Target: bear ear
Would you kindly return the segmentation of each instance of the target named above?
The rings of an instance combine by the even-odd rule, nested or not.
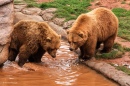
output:
[[[67,34],[69,34],[69,30],[67,30]]]
[[[48,41],[46,42],[51,42],[51,38],[49,37],[48,36],[46,40]]]
[[[83,32],[81,32],[77,34],[82,38],[84,37],[84,36]]]

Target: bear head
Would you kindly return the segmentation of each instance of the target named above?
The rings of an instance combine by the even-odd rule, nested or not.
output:
[[[49,37],[46,38],[46,43],[45,47],[44,47],[47,52],[54,58],[56,57],[56,53],[60,46],[60,42],[61,36],[59,35],[55,36]]]
[[[80,47],[84,45],[84,44],[88,38],[88,34],[81,31],[77,31],[67,30],[67,35],[68,41],[70,45],[70,49],[71,51],[76,50]]]

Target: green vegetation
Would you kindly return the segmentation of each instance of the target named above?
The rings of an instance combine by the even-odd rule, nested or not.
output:
[[[121,4],[126,4],[125,0],[124,2],[123,0]]]
[[[18,0],[14,0],[14,3],[17,4],[21,3],[22,2]]]
[[[35,0],[22,0],[24,1],[18,0],[14,0],[14,4],[15,4],[27,3],[27,6],[30,7],[39,7],[40,5],[41,4],[37,4]]]
[[[39,4],[38,4],[34,1],[36,0],[24,0],[28,5],[28,7],[39,7],[41,5]]]
[[[66,20],[76,19],[78,16],[79,15],[82,13],[84,13],[88,12],[87,7],[90,6],[90,1],[92,0],[55,0],[52,2],[46,3],[42,3],[40,7],[43,8],[51,8],[49,7],[57,8],[58,9],[56,13],[57,18],[58,17],[62,17],[66,18]]]
[[[125,51],[130,51],[130,48],[124,48]]]
[[[122,66],[115,66],[116,68],[117,69],[122,71],[129,75],[130,75],[130,69],[126,68],[128,67]]]
[[[58,9],[55,14],[56,17],[62,18],[66,18],[66,21],[73,19],[76,19],[81,13],[85,13],[88,12],[87,7],[90,6],[90,2],[94,0],[55,0],[52,2],[45,3],[39,4],[36,3],[35,0],[24,0],[28,5],[28,7],[39,7],[43,9],[50,8],[57,8]],[[14,0],[16,1],[18,0]]]
[[[103,58],[104,59],[110,59],[119,58],[123,55],[126,50],[127,52],[127,49],[123,48],[120,44],[116,43],[115,43],[111,52],[108,53],[96,54],[96,58],[99,59]]]
[[[33,6],[42,8],[43,9],[50,8],[54,7],[52,8],[56,8],[58,9],[55,14],[56,17],[62,18],[66,18],[66,21],[70,20],[75,19],[82,13],[85,13],[89,11],[88,9],[87,11],[87,7],[90,6],[90,2],[94,1],[92,0],[55,0],[52,2],[45,3],[39,4],[36,3],[35,0],[24,0],[28,5],[28,7],[33,7]],[[129,14],[130,16],[130,11],[124,10],[126,9],[118,8],[114,8],[112,11],[115,13],[119,20],[119,25],[118,36],[119,36],[130,41],[130,18]],[[14,0],[14,3],[19,3],[19,1],[18,0]],[[123,1],[122,3],[124,3]]]
[[[119,20],[119,25],[118,36],[119,36],[130,41],[130,18],[129,14],[130,16],[130,11],[124,10],[126,9],[119,8],[115,8],[112,10],[118,18]]]

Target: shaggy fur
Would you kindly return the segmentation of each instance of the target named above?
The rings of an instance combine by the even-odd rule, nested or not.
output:
[[[80,54],[79,58],[83,58],[85,59],[93,57],[95,53],[95,50],[99,48],[101,43],[105,44],[103,49],[102,52],[107,52],[111,51],[112,47],[114,43],[115,38],[116,38],[118,26],[118,20],[117,18],[112,11],[106,8],[101,7],[93,10],[92,11],[85,14],[81,14],[76,20],[72,27],[67,31],[68,35],[68,40],[70,44],[70,50],[77,50],[75,49],[80,48],[81,52],[81,56]]]
[[[9,49],[10,53],[9,51],[9,60],[13,61],[15,60],[17,55],[19,54],[19,60],[18,64],[21,66],[23,66],[26,61],[28,60],[32,62],[40,62],[43,54],[47,51],[52,57],[56,57],[56,52],[57,50],[60,46],[60,36],[48,26],[48,24],[43,22],[27,21],[22,21],[18,22],[18,23],[14,25],[14,31],[12,33],[11,37],[11,41]]]

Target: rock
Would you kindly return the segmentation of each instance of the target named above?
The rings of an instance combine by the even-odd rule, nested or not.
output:
[[[129,76],[125,73],[121,71],[119,71],[116,69],[114,68],[116,67],[111,66],[111,65],[104,62],[89,61],[86,61],[85,64],[90,67],[96,70],[97,71],[101,72],[103,74],[109,78],[115,81],[121,85],[122,86],[130,86],[130,76]]]
[[[10,40],[10,36],[13,30],[13,23],[14,13],[13,0],[0,0],[0,65],[2,65],[8,58],[8,54],[9,50],[8,49]]]
[[[22,9],[22,11],[21,12],[28,15],[39,15],[41,13],[41,9],[39,8],[33,7],[35,8],[26,8]]]
[[[64,24],[65,18],[54,18],[52,21],[56,24],[62,26]]]
[[[52,19],[54,16],[54,14],[52,13],[44,13],[42,16],[43,20],[48,21],[52,20]]]
[[[101,5],[101,2],[100,1],[96,1],[95,4],[96,5]]]
[[[9,43],[5,44],[7,45],[0,45],[0,65],[1,65],[8,60],[8,54],[9,52],[8,51]]]
[[[12,0],[0,0],[0,6],[6,6],[6,5],[11,3],[12,2],[14,1]]]
[[[12,25],[13,23],[14,14],[13,5],[12,3],[5,5],[0,7],[0,44],[3,45],[4,45],[8,42],[9,42],[10,35],[13,29]]]
[[[1,6],[0,9],[0,24],[7,23],[12,23],[13,22],[13,18],[14,10],[11,10],[13,9],[9,7],[12,5],[8,4],[10,5]],[[3,27],[4,29],[4,26]],[[0,29],[1,29],[1,28],[0,27]],[[6,28],[5,27],[5,29],[6,29]],[[0,32],[1,32],[1,31],[0,30]]]
[[[58,9],[54,8],[50,8],[46,9],[42,11],[41,11],[40,15],[42,15],[46,13],[53,13]]]
[[[67,34],[65,30],[60,26],[57,25],[52,22],[47,22],[54,31],[56,31],[57,34],[61,35],[63,39],[67,39]]]
[[[11,23],[3,23],[1,24],[0,22],[0,44],[3,45],[4,45],[10,41],[10,34],[12,33],[13,29],[13,24]]]
[[[27,5],[25,4],[21,5],[14,5],[15,12],[19,12],[23,9],[27,7]]]
[[[65,22],[63,25],[63,29],[67,29],[70,28],[75,21],[76,20],[72,20]]]
[[[44,21],[41,16],[35,15],[26,15],[20,12],[15,12],[14,20],[14,24],[21,20],[31,20],[38,21],[39,22]]]

